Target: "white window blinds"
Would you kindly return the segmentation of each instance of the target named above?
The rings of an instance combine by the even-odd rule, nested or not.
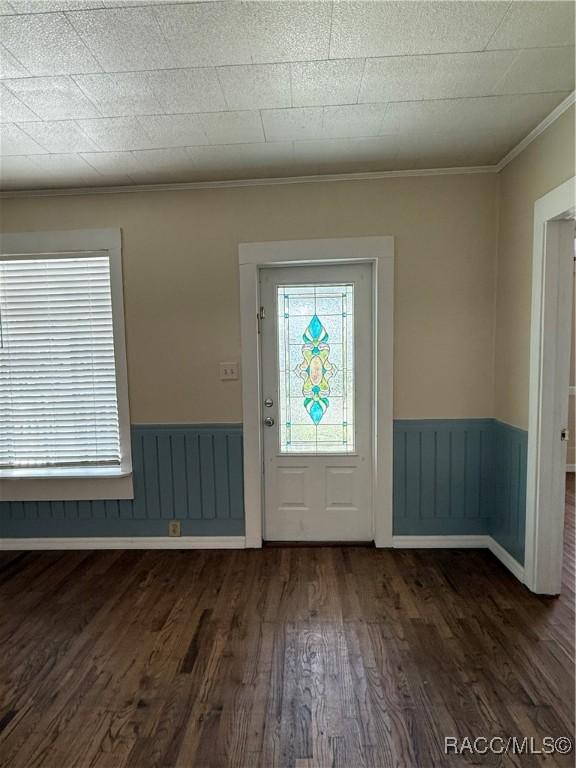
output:
[[[45,255],[0,259],[0,468],[95,466],[119,466],[121,462],[111,295],[110,262],[108,255],[63,255],[55,257]]]

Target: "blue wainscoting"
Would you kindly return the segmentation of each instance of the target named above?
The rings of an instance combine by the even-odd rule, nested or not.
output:
[[[0,535],[7,537],[166,536],[170,519],[180,520],[182,536],[244,536],[242,429],[241,425],[139,425],[132,428],[132,443],[135,496],[134,500],[25,502],[0,502]]]
[[[455,420],[397,420],[394,424],[394,535],[451,535],[488,534],[490,511],[493,499],[493,462],[492,451],[493,421],[489,419]]]
[[[490,517],[489,534],[519,562],[524,564],[527,467],[527,431],[494,420],[493,433],[494,480],[494,498]]]
[[[0,502],[0,537],[166,536],[170,519],[180,520],[182,536],[240,536],[244,534],[242,433],[241,425],[140,425],[132,428],[135,500],[104,501]],[[491,535],[521,564],[524,556],[527,432],[491,419],[462,420],[397,420],[394,424],[394,534],[399,535]]]
[[[520,563],[524,562],[527,448],[527,432],[494,419],[471,419],[467,420],[397,420],[394,424],[394,535],[460,535],[481,534],[490,535]]]

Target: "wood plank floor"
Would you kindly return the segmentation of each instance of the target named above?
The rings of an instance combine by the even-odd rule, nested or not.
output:
[[[28,553],[0,553],[0,764],[5,768],[267,768],[388,767],[573,765],[573,757],[495,756],[456,757],[444,755],[444,736],[574,736],[574,482],[568,489],[565,589],[558,600],[531,595],[489,553],[482,551],[384,551],[366,548],[272,548],[259,551],[188,551]]]

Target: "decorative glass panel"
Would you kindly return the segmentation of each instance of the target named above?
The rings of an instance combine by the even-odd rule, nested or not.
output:
[[[277,286],[280,453],[353,453],[355,449],[354,400],[354,285],[319,285]]]

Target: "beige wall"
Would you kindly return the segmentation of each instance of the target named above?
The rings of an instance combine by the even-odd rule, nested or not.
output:
[[[573,106],[500,173],[496,317],[495,395],[495,417],[526,430],[528,422],[528,399],[533,219],[534,201],[575,174],[574,161],[574,108]]]
[[[320,183],[236,189],[1,200],[1,223],[4,231],[116,227],[123,230],[125,290],[131,413],[133,423],[236,421],[242,420],[240,382],[219,382],[217,362],[240,359],[237,247],[239,242],[289,239],[393,234],[396,238],[395,327],[395,417],[400,418],[428,418],[484,417],[493,415],[494,300],[497,176],[473,175],[402,178],[363,182]]]

